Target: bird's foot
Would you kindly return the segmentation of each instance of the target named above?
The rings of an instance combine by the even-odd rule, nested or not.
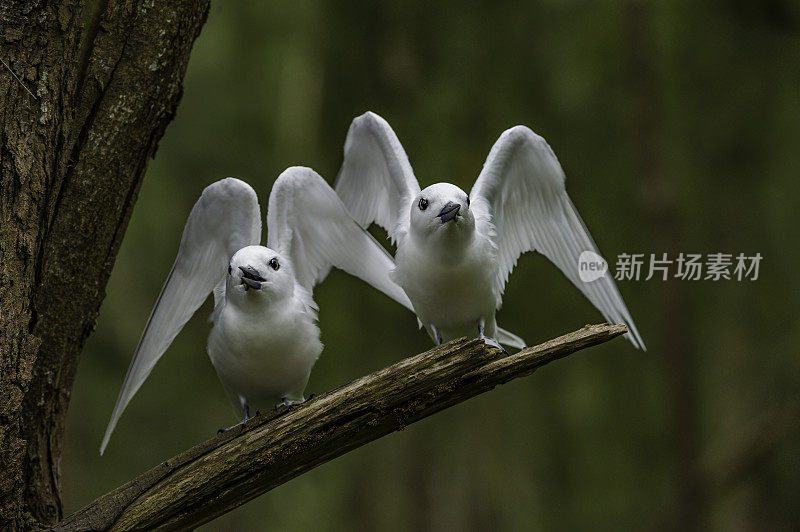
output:
[[[260,415],[260,411],[256,411],[254,416],[249,416],[249,406],[244,404],[244,411],[245,417],[240,422],[233,425],[229,427],[220,429],[216,432],[219,434],[223,433],[240,426],[244,426],[248,420],[249,420]]]
[[[508,355],[508,353],[502,346],[498,341],[493,338],[485,336],[478,337],[483,340],[486,345],[494,347],[500,349],[504,355]]]
[[[292,401],[285,397],[284,396],[279,403],[275,405],[275,411],[279,411],[282,407],[286,407],[288,411],[290,410],[295,406],[303,403],[306,400],[300,401]]]
[[[217,434],[221,434],[229,431],[238,427],[243,427],[250,418],[246,418],[241,421],[233,425],[226,428],[222,428],[217,431]]]
[[[506,357],[508,353],[501,345],[496,339],[489,337],[484,334],[484,326],[483,322],[479,322],[479,333],[478,338],[483,340],[486,345],[490,346],[495,347],[501,350]]]

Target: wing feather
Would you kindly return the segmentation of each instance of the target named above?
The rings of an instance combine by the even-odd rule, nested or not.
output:
[[[335,185],[335,190],[353,217],[365,228],[374,222],[387,230],[393,243],[403,239],[409,227],[410,205],[420,190],[407,156],[396,134],[385,120],[375,113],[368,112],[352,120],[344,148],[344,161]]]
[[[291,167],[282,173],[275,182],[270,195],[267,220],[268,234],[268,247],[290,257],[297,282],[310,293],[314,286],[325,278],[332,265],[363,280],[409,309],[413,309],[404,291],[390,279],[389,274],[394,268],[394,261],[389,254],[350,214],[333,189],[313,169],[302,167]]]
[[[599,254],[597,247],[565,190],[565,175],[553,151],[543,138],[524,126],[517,126],[504,132],[493,147],[470,194],[478,228],[495,241],[499,265],[496,286],[497,294],[502,293],[510,273],[522,253],[533,250],[539,251],[554,263],[586,296],[610,323],[625,323],[630,331],[626,336],[636,347],[645,348],[644,343],[610,274],[591,282],[584,282],[580,279],[578,261],[583,250]]]
[[[214,289],[224,280],[230,257],[242,247],[260,243],[261,219],[257,196],[250,186],[236,178],[226,178],[207,187],[193,207],[184,229],[177,257],[148,320],[129,367],[101,445],[100,454],[104,452],[110,437],[124,409],[178,333]]]

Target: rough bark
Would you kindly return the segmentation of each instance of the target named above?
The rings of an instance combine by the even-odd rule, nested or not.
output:
[[[192,45],[207,15],[208,0],[136,1],[66,0],[53,2],[0,0],[0,207],[0,471],[0,529],[23,529],[55,523],[62,517],[59,468],[64,420],[80,350],[93,328],[107,280],[130,215],[147,161],[151,158],[181,96],[181,84]]]
[[[457,340],[404,360],[290,409],[255,418],[246,424],[196,446],[168,460],[75,513],[57,526],[58,531],[93,530],[187,529],[202,524],[295,477],[338,456],[414,422],[513,379],[531,374],[539,367],[576,351],[611,339],[627,331],[624,325],[592,325],[510,356],[502,356],[499,350],[487,347],[482,340]]]

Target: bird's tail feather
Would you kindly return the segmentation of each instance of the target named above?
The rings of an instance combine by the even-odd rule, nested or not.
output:
[[[496,329],[496,340],[500,343],[506,346],[518,349],[523,349],[526,345],[525,341],[518,336],[498,326]]]

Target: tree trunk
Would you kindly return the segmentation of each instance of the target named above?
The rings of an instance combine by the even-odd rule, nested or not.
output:
[[[52,2],[0,0],[0,194],[0,459],[0,529],[25,529],[57,523],[61,517],[59,469],[64,421],[79,353],[94,325],[104,290],[148,161],[176,108],[191,47],[208,13],[208,0],[134,1],[62,1]]]

